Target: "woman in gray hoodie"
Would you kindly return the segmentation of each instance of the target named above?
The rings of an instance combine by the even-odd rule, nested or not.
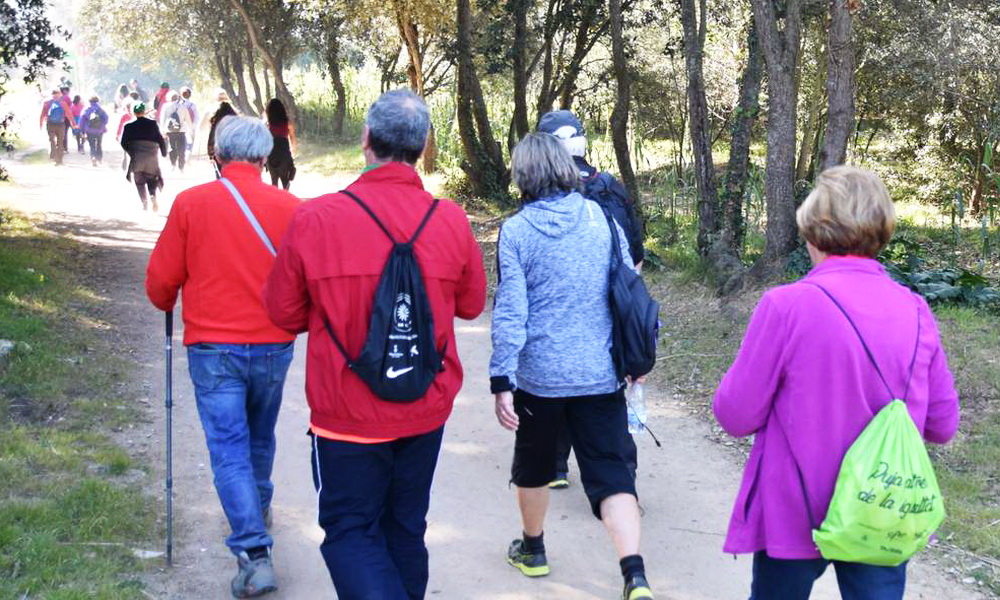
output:
[[[634,481],[627,463],[624,435],[627,416],[622,384],[616,377],[611,358],[612,323],[608,300],[609,271],[612,255],[610,226],[600,206],[578,193],[579,171],[556,137],[546,133],[530,133],[517,145],[512,158],[512,177],[524,197],[524,207],[502,225],[498,241],[499,278],[492,323],[491,391],[495,396],[495,411],[501,426],[516,432],[511,481],[516,485],[524,535],[511,543],[506,560],[529,577],[549,574],[543,539],[544,518],[548,504],[549,482],[555,477],[557,428],[565,418],[576,448],[582,483],[595,516],[603,521],[616,548],[625,582],[624,600],[653,599],[639,552],[640,520]],[[625,234],[616,223],[623,259],[631,266]]]

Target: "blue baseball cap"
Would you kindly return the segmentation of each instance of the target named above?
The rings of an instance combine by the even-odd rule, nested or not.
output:
[[[585,132],[582,124],[578,118],[569,110],[558,110],[549,112],[542,116],[538,123],[537,131],[551,134],[561,139],[567,139],[579,136],[583,136]]]

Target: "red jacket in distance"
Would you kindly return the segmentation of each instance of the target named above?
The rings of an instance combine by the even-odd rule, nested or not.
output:
[[[281,343],[293,340],[295,336],[273,325],[266,314],[261,298],[261,291],[274,259],[226,187],[218,180],[186,190],[178,195],[150,258],[147,269],[146,288],[149,299],[158,308],[165,311],[173,309],[179,290],[183,289],[184,344],[205,343]],[[262,182],[259,168],[247,163],[229,163],[221,173],[235,185],[274,245],[278,246],[300,201],[294,195]]]
[[[352,357],[359,355],[367,335],[374,295],[392,244],[369,215],[347,196],[336,192],[301,205],[287,233],[264,291],[266,308],[274,323],[294,333],[308,331],[306,390],[313,426],[338,434],[371,438],[405,438],[433,431],[445,424],[464,377],[454,338],[454,318],[475,319],[485,305],[486,281],[481,252],[464,211],[455,203],[442,200],[415,244],[415,255],[420,265],[433,314],[436,347],[447,346],[443,371],[437,375],[424,397],[411,403],[388,402],[375,397],[363,381],[348,368],[344,357],[324,329],[323,316],[327,316],[335,333]],[[393,162],[366,171],[348,189],[362,199],[383,222],[397,242],[410,239],[434,199],[423,187],[419,175],[411,166]]]

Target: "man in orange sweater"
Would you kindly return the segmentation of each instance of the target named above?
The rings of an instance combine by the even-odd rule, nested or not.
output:
[[[285,377],[292,358],[294,335],[272,325],[262,304],[261,291],[274,259],[275,250],[300,203],[293,195],[261,182],[261,171],[274,141],[262,121],[245,117],[228,117],[221,122],[216,133],[216,154],[223,166],[221,179],[186,190],[177,196],[149,262],[146,282],[147,296],[158,309],[172,311],[180,290],[183,294],[184,343],[188,351],[189,369],[211,460],[215,486],[232,531],[225,543],[238,558],[238,573],[232,581],[231,593],[237,598],[257,596],[277,589],[271,558],[272,539],[267,531],[273,487],[271,476],[276,442],[274,433]]]

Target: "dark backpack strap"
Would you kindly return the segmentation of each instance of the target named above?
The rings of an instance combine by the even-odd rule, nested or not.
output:
[[[871,351],[860,331],[843,306],[836,300],[832,294],[821,285],[811,282],[804,282],[821,290],[842,313],[855,332],[863,347],[871,363],[890,396],[890,400],[895,399],[896,396],[891,389]]]
[[[379,218],[375,214],[368,205],[363,202],[357,195],[346,189],[340,192],[350,197],[373,219],[378,226],[387,236],[394,245],[398,243]],[[420,223],[417,229],[411,238],[407,243],[411,245],[414,244],[437,207],[439,200],[435,198],[430,208]]]
[[[326,315],[323,315],[323,323],[329,335],[336,346],[342,354],[347,362],[348,366],[353,369],[353,361],[348,354],[345,348],[333,332],[332,327]]]
[[[612,267],[613,267],[623,262],[620,246],[620,239],[617,230],[616,224],[608,209],[599,202],[595,202],[600,208],[607,220],[611,235],[612,241]]]
[[[340,192],[350,197],[373,219],[378,226],[387,236],[393,244],[397,243],[395,239],[382,222],[368,206],[358,196],[346,189],[345,189]]]
[[[434,198],[431,206],[418,226],[418,228],[408,242],[410,245],[414,245],[429,220],[439,204],[439,199]]]

